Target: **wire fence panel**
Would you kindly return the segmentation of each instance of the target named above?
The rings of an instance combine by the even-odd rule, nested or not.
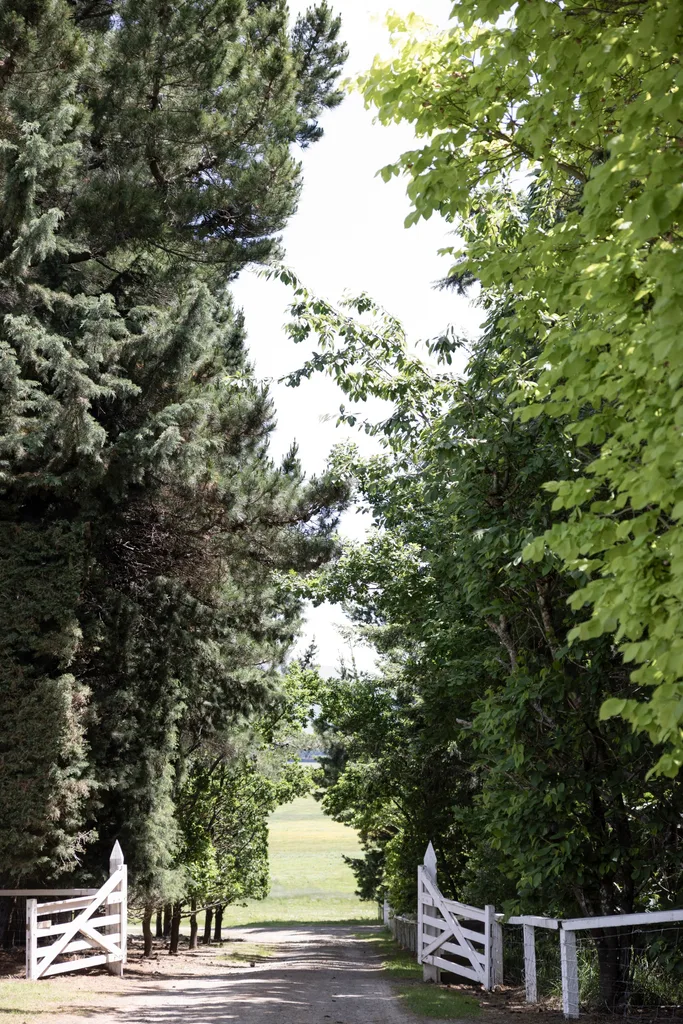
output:
[[[560,962],[560,947],[559,930],[552,931],[547,929],[535,928],[534,936],[536,979],[536,1002],[546,1004],[549,1009],[556,1009],[561,1007],[562,992]],[[519,926],[506,926],[503,930],[503,977],[505,986],[515,988],[525,986],[526,980],[524,938],[523,928]]]
[[[646,1020],[669,1019],[683,1016],[683,923],[667,925],[604,930],[596,933],[577,932],[577,959],[581,1010],[606,1012]]]
[[[591,930],[557,930],[535,929],[534,941],[536,973],[535,999],[528,1000],[547,1010],[564,1010],[566,1016],[598,1014],[645,1022],[683,1019],[683,922],[659,925]],[[515,989],[526,986],[528,959],[525,954],[523,928],[504,926],[504,986]],[[569,990],[563,1003],[561,935],[576,945],[576,971],[570,971]]]

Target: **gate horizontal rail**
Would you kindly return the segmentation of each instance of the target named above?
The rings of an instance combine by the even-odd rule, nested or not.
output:
[[[26,909],[27,936],[26,947],[26,977],[32,980],[106,964],[111,973],[122,975],[127,953],[127,870],[120,847],[117,841],[110,857],[110,876],[99,890],[65,890],[66,898],[49,900],[40,904],[36,898],[27,898]],[[95,955],[67,960],[59,960],[64,956],[87,951]],[[53,917],[68,914],[71,920],[53,922]],[[47,891],[53,897],[58,894],[53,891]]]

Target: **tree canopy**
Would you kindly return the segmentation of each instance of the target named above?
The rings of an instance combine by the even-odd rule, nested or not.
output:
[[[266,814],[307,786],[291,755],[312,705],[329,753],[317,778],[325,810],[360,830],[364,856],[351,861],[364,899],[388,892],[396,910],[414,906],[415,868],[429,839],[437,846],[443,887],[452,896],[542,914],[603,914],[673,906],[681,901],[683,714],[683,474],[680,56],[683,9],[664,0],[461,0],[444,32],[416,17],[387,19],[395,49],[355,83],[381,122],[410,121],[419,141],[380,174],[407,178],[411,224],[437,213],[456,230],[445,287],[478,293],[484,322],[480,339],[468,345],[450,329],[419,354],[408,345],[400,323],[363,294],[338,307],[309,294],[291,271],[270,269],[295,288],[290,336],[316,346],[289,384],[325,371],[346,395],[339,419],[363,426],[381,442],[380,455],[363,459],[352,446],[336,449],[325,474],[308,479],[294,446],[278,465],[268,454],[275,409],[249,361],[245,320],[230,298],[230,283],[249,263],[271,264],[281,256],[278,234],[295,210],[302,181],[295,151],[321,138],[320,114],[341,102],[336,82],[346,55],[338,19],[323,0],[290,26],[285,0],[18,0],[0,11],[0,879],[10,884],[100,878],[115,837],[125,849],[148,940],[153,909],[172,902],[176,941],[181,915],[267,892]],[[305,599],[342,602],[381,657],[378,672],[320,680],[307,660],[285,668]],[[353,488],[374,518],[367,541],[340,549],[335,529]],[[606,936],[597,936],[603,1002],[612,1005],[624,960]],[[358,407],[371,396],[391,405],[385,420],[364,423]],[[449,368],[466,348],[463,374]]]
[[[354,477],[377,530],[305,586],[314,598],[342,601],[382,656],[378,673],[321,681],[319,726],[330,752],[318,781],[328,812],[360,828],[366,855],[354,864],[361,894],[388,893],[395,909],[414,909],[414,871],[429,840],[435,844],[444,888],[456,898],[534,913],[597,915],[676,905],[680,900],[682,676],[680,359],[681,183],[679,105],[681,12],[666,4],[465,2],[454,6],[449,30],[439,33],[417,17],[388,19],[396,49],[356,83],[381,122],[410,121],[419,143],[380,173],[408,177],[409,225],[438,212],[456,229],[447,286],[464,293],[476,284],[485,322],[461,376],[444,367],[464,343],[452,332],[431,341],[422,359],[408,346],[400,324],[364,295],[336,307],[307,291],[290,271],[280,273],[295,289],[290,332],[295,341],[316,340],[316,352],[289,381],[295,386],[315,372],[328,372],[352,402],[339,416],[379,437],[385,453],[370,460],[340,449],[336,462]],[[613,1007],[623,969],[615,943],[597,936],[601,1002]],[[371,395],[392,404],[385,421],[363,424],[358,407]]]
[[[462,242],[451,249],[453,282],[479,281],[488,299],[510,302],[509,339],[514,347],[516,330],[538,339],[538,375],[520,380],[524,417],[550,417],[564,422],[583,455],[580,466],[543,483],[563,517],[526,547],[525,558],[543,560],[546,547],[560,556],[567,571],[581,573],[585,582],[571,597],[573,608],[590,610],[572,628],[571,637],[579,641],[614,634],[641,690],[630,699],[615,696],[603,704],[602,715],[620,714],[655,741],[668,743],[657,769],[674,775],[682,761],[683,672],[683,464],[681,440],[681,209],[680,102],[683,17],[680,6],[663,0],[513,4],[510,0],[464,0],[456,5],[447,32],[435,32],[418,17],[388,19],[396,49],[388,60],[378,60],[357,84],[381,122],[410,121],[424,142],[381,173],[406,175],[413,208],[406,223],[437,213],[453,223]]]

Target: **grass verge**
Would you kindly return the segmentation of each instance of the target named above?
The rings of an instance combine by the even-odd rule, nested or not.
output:
[[[356,881],[350,868],[344,861],[343,856],[357,856],[361,849],[355,830],[333,820],[324,814],[319,803],[310,794],[279,808],[269,817],[269,853],[271,888],[269,896],[263,900],[250,900],[246,905],[226,907],[223,919],[223,928],[252,927],[259,928],[307,924],[330,925],[345,925],[377,923],[377,907],[373,902],[361,901],[355,894]],[[180,928],[186,935],[189,930],[189,919],[185,917]],[[200,935],[204,926],[204,914],[197,914]]]
[[[371,944],[382,957],[382,967],[385,975],[397,983],[398,994],[405,1006],[416,1015],[433,1019],[448,1020],[458,1020],[469,1019],[479,1016],[482,1011],[476,996],[448,986],[422,983],[422,969],[416,962],[414,955],[398,946],[388,932],[371,934],[356,932],[355,937]]]
[[[408,986],[403,986],[400,995],[404,1003],[410,1011],[420,1016],[444,1020],[459,1020],[477,1017],[481,1012],[481,1008],[475,997],[465,993],[442,986],[431,984],[425,984],[421,982]]]
[[[74,985],[74,978],[64,979],[51,979],[38,981],[16,980],[0,980],[0,1024],[36,1024],[48,1021],[54,1014],[66,1012],[77,1013],[86,1017],[88,1005],[94,1009],[94,1004],[112,994],[119,994],[114,988],[106,992],[94,992],[86,989],[80,990]]]

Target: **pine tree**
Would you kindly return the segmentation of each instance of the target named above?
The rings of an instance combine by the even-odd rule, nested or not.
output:
[[[333,84],[344,57],[337,21],[324,5],[308,13],[289,35],[285,3],[212,0],[194,6],[148,0],[54,2],[15,4],[0,20],[2,118],[0,280],[0,785],[3,795],[0,859],[6,879],[45,878],[73,869],[86,840],[91,874],[102,870],[104,848],[120,835],[141,892],[172,894],[181,879],[173,870],[178,837],[173,808],[184,752],[262,703],[297,627],[298,603],[277,586],[276,570],[304,570],[330,557],[334,524],[345,489],[328,478],[306,482],[294,454],[277,468],[266,454],[274,410],[247,362],[244,325],[229,300],[228,283],[248,262],[268,260],[277,250],[277,233],[296,206],[300,173],[290,147],[318,138],[317,112],[339,101]]]
[[[124,383],[107,379],[107,363],[116,359],[116,315],[107,297],[52,293],[37,282],[33,267],[50,261],[63,248],[58,233],[62,213],[51,201],[58,186],[65,192],[76,187],[76,165],[85,129],[85,114],[77,99],[77,83],[85,63],[85,47],[64,3],[29,3],[6,6],[0,19],[2,61],[0,104],[2,127],[0,230],[0,484],[0,726],[1,856],[4,874],[17,881],[30,872],[56,870],[72,862],[81,844],[81,805],[89,787],[84,748],[84,713],[88,695],[68,670],[79,643],[78,599],[87,573],[86,526],[69,497],[76,462],[84,479],[98,462],[102,436],[88,408],[94,397],[121,389]],[[98,350],[108,354],[98,361]]]

